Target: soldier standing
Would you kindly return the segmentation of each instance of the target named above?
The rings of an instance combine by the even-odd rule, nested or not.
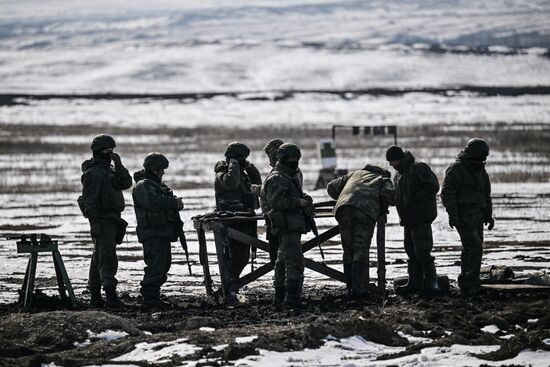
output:
[[[249,149],[245,144],[238,142],[233,142],[228,145],[225,152],[225,160],[217,162],[215,166],[215,171],[216,175],[214,184],[216,200],[216,209],[221,211],[242,212],[244,211],[253,212],[259,205],[257,196],[253,194],[251,189],[252,185],[262,185],[261,175],[256,167],[251,163],[247,159],[250,153]],[[229,253],[231,264],[232,279],[238,279],[242,271],[247,264],[250,254],[250,245],[231,239],[229,241]],[[247,221],[247,222],[236,224],[231,224],[232,228],[257,238],[257,225],[256,221]],[[235,301],[235,290],[231,290],[231,302]]]
[[[416,161],[413,155],[408,151],[403,152],[401,147],[393,145],[386,150],[386,158],[389,163],[397,172],[394,178],[395,192],[395,203],[400,219],[400,225],[404,227],[404,243],[405,251],[408,257],[408,274],[409,278],[407,284],[396,289],[397,294],[408,294],[421,291],[433,295],[442,293],[438,284],[434,257],[430,255],[433,247],[433,240],[431,224],[437,216],[436,195],[439,190],[439,185],[437,177],[426,163]]]
[[[481,289],[480,282],[480,271],[483,248],[483,224],[488,225],[488,229],[493,230],[494,222],[492,211],[491,188],[489,177],[485,169],[485,162],[489,152],[489,145],[482,138],[472,138],[466,145],[463,151],[459,153],[455,162],[447,168],[441,194],[443,203],[449,216],[449,224],[451,228],[457,228],[462,243],[461,264],[461,271],[458,281],[461,292],[464,296],[473,296],[479,293]]]
[[[376,222],[382,211],[386,211],[388,205],[394,205],[394,188],[390,178],[391,174],[386,170],[374,165],[366,165],[363,169],[352,172],[340,178],[330,181],[327,187],[328,194],[337,201],[334,207],[334,212],[340,228],[343,250],[344,273],[349,296],[362,297],[366,295],[365,282],[369,268],[369,250]]]
[[[274,277],[275,296],[273,304],[277,306],[282,304],[288,307],[300,307],[303,284],[304,260],[301,244],[301,234],[306,233],[310,230],[304,209],[312,203],[311,198],[304,194],[297,175],[299,160],[301,156],[300,148],[292,143],[285,143],[278,148],[277,155],[277,162],[274,168],[266,179],[262,189],[262,196],[267,199],[267,208],[271,226],[271,233],[279,239],[279,244]],[[283,268],[285,272],[283,276],[279,273]],[[284,279],[283,285],[280,280]]]
[[[269,245],[269,252],[270,260],[277,268],[274,272],[277,277],[274,281],[276,289],[279,288],[279,297],[275,297],[275,301],[276,305],[280,304],[284,299],[285,264],[282,259],[277,263],[277,257],[279,245],[279,238],[271,232],[271,225],[268,214],[269,210],[267,203],[267,198],[261,195],[261,200],[262,212],[265,218],[266,228],[266,234]],[[279,139],[273,139],[266,144],[263,149],[269,159],[269,163],[272,168],[270,174],[273,170],[277,162],[277,153],[280,146],[284,144],[283,140]],[[301,171],[298,167],[296,175],[301,188],[303,185],[303,176]]]
[[[147,155],[143,164],[144,169],[134,173],[135,186],[132,193],[137,222],[136,230],[139,242],[143,244],[144,260],[146,265],[140,291],[143,298],[142,305],[144,309],[159,308],[165,308],[170,305],[160,300],[160,289],[167,279],[167,274],[171,266],[171,242],[176,241],[181,233],[183,224],[178,213],[184,206],[181,198],[174,196],[173,191],[161,180],[170,162],[164,155],[155,152]]]
[[[116,250],[116,244],[121,243],[124,236],[127,223],[121,217],[121,213],[124,209],[125,205],[122,191],[131,187],[132,181],[127,169],[123,166],[119,155],[112,151],[116,146],[114,139],[108,135],[98,135],[93,140],[91,146],[93,153],[93,158],[82,163],[82,175],[81,180],[83,187],[82,195],[79,199],[79,205],[85,217],[89,219],[94,249],[90,265],[88,285],[91,293],[91,305],[95,307],[121,308],[126,305],[118,298],[116,290],[117,282],[116,276],[118,265]],[[102,285],[106,295],[106,301],[104,302],[101,295],[101,287]]]

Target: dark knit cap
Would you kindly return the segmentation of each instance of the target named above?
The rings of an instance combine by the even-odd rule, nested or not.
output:
[[[404,153],[401,147],[400,147],[396,145],[392,145],[387,149],[386,154],[386,160],[389,161],[398,161],[403,159],[404,157]]]

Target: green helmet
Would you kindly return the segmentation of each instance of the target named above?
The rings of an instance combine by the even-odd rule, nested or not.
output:
[[[227,147],[225,153],[225,157],[227,158],[248,157],[250,153],[250,149],[244,144],[239,142],[231,142]]]
[[[264,152],[269,156],[274,155],[275,155],[280,146],[284,144],[284,141],[278,138],[270,141],[263,147]]]
[[[95,137],[92,141],[91,146],[91,150],[96,151],[101,151],[105,149],[115,148],[116,146],[115,140],[112,136],[104,134],[100,134]]]
[[[473,138],[468,141],[465,147],[464,152],[468,158],[480,161],[485,161],[489,153],[489,146],[485,140],[481,138]]]
[[[167,158],[162,154],[157,152],[152,152],[147,155],[144,160],[143,166],[146,170],[153,171],[164,169],[168,168],[169,164],[169,162]]]
[[[301,152],[299,148],[296,144],[292,143],[284,143],[284,144],[280,146],[277,152],[277,160],[283,161],[287,160],[291,160],[293,158],[298,161],[301,157]]]

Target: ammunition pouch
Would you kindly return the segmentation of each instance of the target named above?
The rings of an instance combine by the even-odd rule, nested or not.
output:
[[[115,239],[115,243],[120,245],[123,241],[126,233],[126,229],[128,225],[128,224],[124,219],[120,218],[117,223]]]

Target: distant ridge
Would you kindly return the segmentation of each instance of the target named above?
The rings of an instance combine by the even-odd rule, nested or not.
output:
[[[174,93],[104,93],[62,94],[50,94],[0,93],[0,106],[4,106],[26,104],[25,100],[41,100],[60,99],[73,100],[77,99],[104,100],[154,99],[163,100],[194,100],[209,99],[222,96],[237,98],[244,100],[273,101],[286,100],[300,94],[322,94],[335,95],[345,99],[353,99],[361,95],[384,96],[397,96],[409,93],[425,93],[450,96],[464,92],[473,93],[484,96],[509,96],[532,95],[550,95],[550,86],[528,86],[522,87],[500,86],[470,86],[466,85],[447,88],[405,88],[401,89],[383,88],[373,88],[344,90],[320,89],[294,90],[246,91],[200,92]]]

